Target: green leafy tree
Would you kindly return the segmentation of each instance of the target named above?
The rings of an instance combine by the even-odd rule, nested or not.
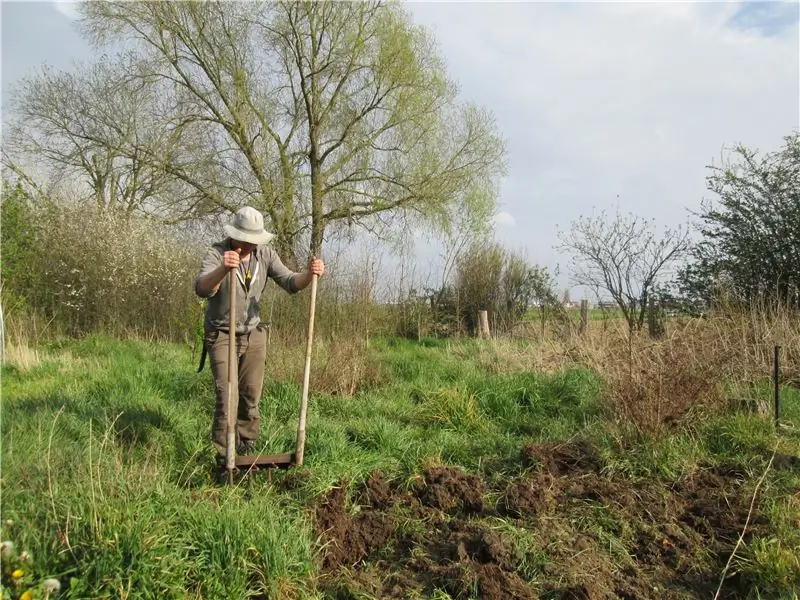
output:
[[[487,110],[457,102],[457,86],[449,79],[430,35],[395,2],[102,2],[82,4],[84,31],[98,44],[126,39],[142,59],[133,76],[156,86],[170,102],[171,127],[192,140],[203,140],[168,153],[142,153],[163,171],[199,193],[207,210],[228,211],[243,203],[254,205],[268,215],[280,249],[289,257],[307,243],[314,254],[320,250],[327,231],[359,226],[380,233],[402,224],[447,231],[453,218],[471,202],[495,202],[493,181],[505,170],[505,147]],[[488,188],[492,193],[474,193],[475,188]],[[132,155],[137,144],[130,143],[126,151]]]
[[[795,307],[800,306],[800,134],[796,133],[786,137],[784,146],[777,151],[760,156],[754,151],[740,145],[733,150],[734,159],[719,167],[710,167],[711,173],[707,178],[708,189],[718,196],[717,202],[705,202],[699,216],[698,228],[702,238],[692,249],[692,262],[680,272],[679,281],[681,292],[690,299],[707,305],[720,296],[730,296],[747,303],[769,298]]]
[[[34,204],[20,183],[13,183],[4,179],[2,183],[3,191],[0,203],[0,225],[2,229],[0,237],[0,276],[4,300],[13,302],[25,297],[26,291],[35,281],[35,275],[29,267],[37,251],[44,251],[37,245],[38,231],[37,226],[38,220],[34,215]]]

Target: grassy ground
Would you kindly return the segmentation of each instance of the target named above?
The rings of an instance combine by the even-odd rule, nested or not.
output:
[[[210,372],[196,373],[190,352],[181,346],[95,338],[40,346],[25,368],[6,366],[2,373],[2,538],[16,545],[4,558],[3,597],[45,597],[44,578],[60,581],[60,597],[79,598],[496,598],[713,598],[724,572],[720,598],[796,599],[800,578],[800,432],[800,391],[787,385],[783,391],[784,427],[777,434],[768,414],[721,411],[688,420],[655,437],[637,432],[609,411],[603,379],[592,370],[574,367],[546,374],[512,368],[486,369],[487,353],[502,361],[489,344],[375,340],[367,351],[375,370],[354,395],[311,392],[304,467],[241,479],[233,488],[214,484],[208,440],[213,399]],[[296,378],[268,383],[262,402],[262,445],[267,453],[293,451],[300,391]]]

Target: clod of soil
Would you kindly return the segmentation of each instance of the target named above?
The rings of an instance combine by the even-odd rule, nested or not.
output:
[[[545,444],[527,445],[522,448],[521,455],[521,462],[524,467],[537,467],[541,470],[555,476],[564,475],[584,471],[592,471],[599,472],[604,464],[595,447],[585,440],[578,440],[574,442],[559,444]]]
[[[548,474],[537,474],[536,476],[511,483],[505,493],[499,507],[501,513],[517,518],[530,517],[546,513],[554,507],[555,499],[552,494],[553,478]]]
[[[427,470],[424,474],[424,483],[417,486],[417,497],[426,506],[437,508],[445,512],[480,513],[483,509],[483,497],[486,487],[482,480],[476,476],[466,474],[458,468],[446,467],[435,467]]]
[[[347,489],[343,484],[329,491],[318,504],[315,511],[317,529],[329,542],[323,553],[323,567],[327,569],[356,565],[373,550],[382,546],[395,527],[391,517],[387,514],[375,511],[368,511],[352,516],[348,514],[346,507]]]

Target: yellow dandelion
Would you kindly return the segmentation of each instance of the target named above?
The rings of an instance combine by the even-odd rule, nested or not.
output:
[[[31,590],[27,590],[20,596],[20,600],[33,600],[33,594]]]
[[[24,573],[22,569],[16,569],[11,573],[12,578],[17,579],[23,577]]]

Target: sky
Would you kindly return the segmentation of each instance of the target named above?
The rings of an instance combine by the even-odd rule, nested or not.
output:
[[[574,219],[601,211],[631,213],[653,220],[659,228],[683,225],[704,198],[712,198],[704,186],[709,164],[719,164],[736,143],[765,152],[779,149],[783,137],[800,128],[800,45],[798,27],[800,2],[407,2],[414,21],[432,31],[452,78],[460,84],[461,99],[490,108],[508,145],[510,171],[501,183],[500,208],[495,218],[495,238],[508,248],[524,253],[532,263],[562,270],[562,282],[567,285],[567,257],[553,247],[558,244],[557,230],[567,230]],[[2,101],[5,108],[13,85],[42,62],[68,70],[74,61],[91,58],[91,51],[74,29],[75,5],[68,2],[12,2],[2,1]],[[421,248],[421,256],[435,257],[436,247]]]

